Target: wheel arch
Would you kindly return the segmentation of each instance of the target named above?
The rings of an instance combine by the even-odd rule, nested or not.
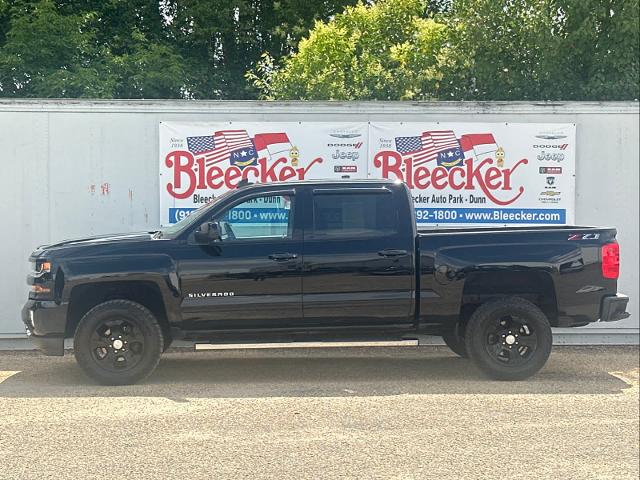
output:
[[[167,315],[167,310],[160,287],[154,281],[134,280],[119,280],[115,281],[100,282],[81,284],[76,286],[70,291],[69,306],[65,331],[65,338],[73,337],[78,324],[85,314],[95,306],[110,300],[127,300],[138,303],[148,309],[156,318],[161,328],[165,341],[165,350],[171,342],[169,319]]]
[[[556,326],[558,319],[558,308],[554,282],[550,274],[539,270],[517,270],[513,271],[493,270],[485,272],[475,272],[468,275],[463,286],[460,314],[460,321],[463,325],[479,306],[491,300],[508,297],[516,297],[525,299],[537,306],[547,317],[552,326]]]

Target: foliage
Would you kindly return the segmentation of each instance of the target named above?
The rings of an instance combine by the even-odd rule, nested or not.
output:
[[[352,4],[357,0],[219,0],[215,2],[200,0],[178,0],[167,3],[168,15],[171,19],[170,30],[182,54],[187,60],[189,74],[188,89],[193,98],[255,98],[258,92],[244,77],[246,71],[254,67],[264,51],[278,58],[289,54],[317,20],[326,20],[346,6]]]
[[[0,52],[0,84],[4,95],[16,94],[29,89],[35,96],[42,95],[43,89],[50,88],[60,91],[60,86],[64,85],[59,96],[77,96],[85,87],[89,89],[92,96],[101,96],[100,87],[94,87],[93,82],[100,73],[99,65],[95,64],[90,68],[81,68],[82,62],[91,57],[95,57],[98,52],[94,51],[91,39],[91,32],[84,31],[87,19],[77,15],[60,18],[51,2],[43,2],[32,8],[26,5],[9,9],[5,6],[3,13],[10,11],[15,17],[10,20],[11,28],[6,35],[6,41]],[[109,84],[112,79],[106,78],[104,84]],[[19,16],[18,9],[24,14]]]
[[[24,97],[208,98],[254,98],[257,92],[244,78],[245,71],[253,67],[263,52],[267,51],[279,57],[290,53],[315,20],[328,18],[356,0],[51,0],[0,0],[0,95]]]
[[[317,22],[309,36],[301,41],[297,52],[286,59],[281,69],[275,70],[273,58],[264,56],[255,73],[249,73],[249,77],[267,98],[290,99],[335,99],[339,100],[376,99],[423,99],[437,96],[442,58],[445,54],[446,26],[431,19],[421,18],[424,8],[419,0],[380,0],[373,8],[362,4],[348,8],[329,22]]]
[[[166,43],[150,41],[147,35],[135,25],[121,25],[121,31],[105,36],[105,17],[92,10],[83,11],[68,4],[58,6],[51,0],[42,0],[37,2],[12,2],[0,9],[0,23],[8,27],[0,38],[0,95],[5,96],[28,97],[85,97],[102,98],[125,97],[131,98],[150,97],[179,97],[184,84],[183,78],[182,59],[172,46]],[[114,2],[105,2],[102,6],[109,7]],[[64,14],[65,9],[76,13]]]
[[[297,52],[281,60],[265,56],[247,76],[267,99],[421,99],[432,98],[462,100],[574,100],[635,99],[639,98],[639,34],[638,1],[630,0],[462,0],[431,2],[423,7],[418,0],[381,0],[370,6],[359,5],[325,23],[317,23],[306,38],[300,42]]]
[[[639,95],[639,29],[638,2],[633,0],[509,0],[501,3],[490,0],[456,0],[447,21],[450,26],[452,49],[450,68],[444,71],[443,98],[494,100],[520,100],[531,99],[554,100],[596,100],[637,99]]]
[[[367,0],[356,5],[357,0],[0,0],[0,97],[191,98],[356,99],[571,100],[637,99],[640,95],[638,78],[640,50],[638,0]]]

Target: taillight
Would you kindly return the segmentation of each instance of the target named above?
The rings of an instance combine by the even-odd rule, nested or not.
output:
[[[616,242],[606,244],[601,247],[602,267],[602,274],[604,278],[613,279],[617,279],[619,276],[620,259],[619,254],[619,244]]]

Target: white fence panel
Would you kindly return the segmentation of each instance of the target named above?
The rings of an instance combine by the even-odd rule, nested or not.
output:
[[[622,251],[622,266],[619,290],[629,295],[631,317],[625,321],[568,330],[568,336],[558,336],[562,341],[574,343],[637,342],[638,334],[639,259],[638,250],[639,107],[637,102],[582,103],[578,102],[537,104],[514,102],[467,103],[451,102],[416,103],[386,102],[299,102],[281,103],[243,102],[132,101],[13,101],[0,101],[0,149],[2,153],[0,183],[2,202],[0,257],[3,273],[0,277],[0,338],[23,338],[20,310],[27,296],[28,255],[38,245],[70,237],[104,233],[155,229],[160,223],[158,162],[159,154],[158,126],[160,121],[191,122],[401,122],[472,122],[563,123],[576,124],[575,223],[617,227]]]

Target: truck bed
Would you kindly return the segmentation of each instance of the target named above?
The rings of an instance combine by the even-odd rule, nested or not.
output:
[[[599,319],[603,295],[616,295],[617,285],[616,280],[602,278],[600,250],[603,245],[615,241],[616,229],[585,226],[545,226],[539,227],[480,227],[430,230],[419,229],[417,237],[417,249],[419,253],[420,323],[450,323],[460,312],[456,309],[463,304],[478,304],[492,297],[504,295],[516,295],[531,299],[543,305],[552,326],[581,326]]]

